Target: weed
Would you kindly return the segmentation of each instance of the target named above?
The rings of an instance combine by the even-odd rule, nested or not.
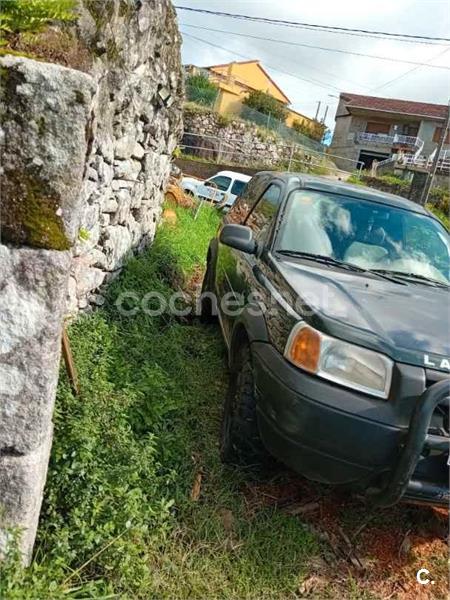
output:
[[[2,0],[0,10],[0,31],[10,33],[17,33],[27,31],[35,32],[40,30],[52,21],[72,21],[76,19],[75,10],[76,4],[75,0]]]
[[[219,112],[216,116],[216,122],[219,129],[224,128],[225,128],[230,125],[233,121],[233,116],[226,114],[221,114]]]

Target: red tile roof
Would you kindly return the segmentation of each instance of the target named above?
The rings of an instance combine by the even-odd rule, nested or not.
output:
[[[341,93],[341,98],[345,101],[348,108],[363,108],[378,111],[383,111],[408,115],[413,115],[420,116],[432,119],[446,119],[448,112],[448,106],[444,105],[396,99],[376,97],[346,93]]]

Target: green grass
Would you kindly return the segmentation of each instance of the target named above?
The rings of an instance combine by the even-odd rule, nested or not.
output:
[[[106,306],[92,314],[79,318],[70,328],[69,334],[81,385],[81,395],[74,398],[62,369],[54,417],[55,435],[44,502],[33,561],[28,569],[20,568],[14,548],[0,567],[0,598],[10,600],[106,599],[285,600],[303,597],[302,584],[316,578],[319,586],[308,597],[333,600],[338,597],[365,600],[387,597],[402,584],[410,584],[418,567],[429,566],[441,589],[446,589],[447,555],[444,541],[427,555],[418,554],[398,566],[399,547],[406,535],[419,536],[416,548],[420,548],[427,531],[436,525],[430,513],[401,506],[381,512],[319,486],[282,478],[261,485],[241,470],[228,469],[219,461],[218,444],[221,410],[228,378],[224,346],[217,326],[202,326],[195,320],[179,320],[167,314],[155,318],[138,311],[133,317],[120,316],[115,301],[124,292],[132,292],[141,298],[154,289],[165,296],[188,283],[203,266],[208,243],[220,222],[216,211],[204,205],[195,222],[190,211],[176,207],[177,224],[160,226],[153,246],[141,257],[131,259],[118,280],[110,287]],[[362,574],[334,556],[330,545],[323,541],[323,531],[336,536],[336,526],[343,527],[351,539],[358,530],[357,554],[372,566]],[[291,516],[274,506],[273,495],[283,490],[288,499],[296,489],[299,503],[320,498],[321,508],[313,529],[307,517]],[[378,564],[371,546],[380,538],[389,540],[394,531],[396,544],[390,548],[392,565]],[[202,477],[198,501],[191,500],[191,490],[200,472]],[[256,506],[248,506],[248,489],[256,496]]]
[[[217,213],[204,206],[196,222],[189,211],[177,209],[178,225],[160,227],[153,247],[144,255],[129,262],[121,277],[110,288],[107,307],[75,321],[69,332],[82,391],[78,398],[72,394],[65,373],[61,371],[54,419],[55,435],[34,559],[29,570],[19,569],[12,551],[0,574],[0,597],[10,600],[60,598],[285,598],[296,590],[305,573],[310,555],[316,552],[317,542],[298,519],[266,508],[250,519],[241,491],[243,473],[225,468],[219,460],[217,444],[221,407],[227,384],[227,370],[223,343],[215,326],[201,326],[195,321],[181,322],[168,315],[152,318],[140,312],[133,317],[120,317],[114,303],[120,292],[132,291],[140,297],[155,289],[169,296],[174,281],[187,280],[203,263],[208,243],[218,225]],[[203,477],[199,501],[189,499],[196,474],[201,471]],[[224,521],[224,511],[230,511],[232,525]]]

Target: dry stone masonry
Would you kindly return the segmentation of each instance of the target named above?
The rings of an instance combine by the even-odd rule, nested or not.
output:
[[[11,528],[20,527],[24,560],[29,560],[36,531],[52,437],[52,414],[58,375],[62,321],[64,316],[103,303],[102,288],[118,274],[127,256],[149,245],[155,234],[173,152],[181,135],[182,72],[180,62],[180,39],[171,1],[107,0],[100,2],[81,0],[79,18],[73,26],[77,38],[89,51],[93,64],[84,72],[55,64],[9,55],[0,58],[1,90],[1,233],[0,256],[0,555],[8,543]]]
[[[284,162],[288,162],[293,152],[293,145],[250,122],[235,118],[235,119],[224,117],[216,112],[187,105],[184,112],[184,126],[185,134],[182,141],[186,147],[185,152],[208,160],[220,162],[227,162],[236,164],[274,166]],[[300,148],[296,152],[300,152]]]

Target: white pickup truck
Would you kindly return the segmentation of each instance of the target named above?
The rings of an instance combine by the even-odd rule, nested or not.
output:
[[[251,177],[243,174],[231,171],[221,171],[208,179],[203,181],[192,177],[183,177],[181,184],[185,193],[197,194],[201,198],[224,204],[228,208],[232,206],[237,197],[241,194]]]

